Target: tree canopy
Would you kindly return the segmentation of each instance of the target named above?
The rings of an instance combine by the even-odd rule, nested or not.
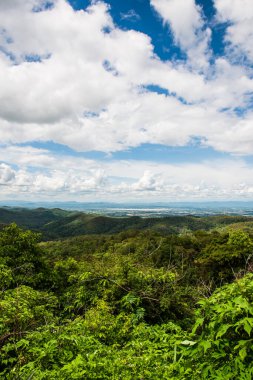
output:
[[[163,235],[156,231],[141,231],[131,230],[109,235],[85,235],[60,241],[39,242],[40,235],[11,224],[0,231],[0,378],[7,379],[142,379],[251,379],[253,374],[252,356],[253,300],[253,276],[251,269],[253,241],[249,233],[239,230],[219,231],[186,231],[180,234]]]

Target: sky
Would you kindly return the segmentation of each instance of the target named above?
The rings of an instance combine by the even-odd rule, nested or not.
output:
[[[0,200],[95,201],[136,201],[140,202],[210,200],[253,200],[253,0],[111,0],[98,1],[80,0],[0,0]]]

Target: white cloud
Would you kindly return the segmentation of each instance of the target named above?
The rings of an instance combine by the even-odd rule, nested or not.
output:
[[[131,161],[107,162],[55,155],[48,150],[14,145],[34,141],[50,141],[66,145],[78,151],[98,150],[111,153],[150,143],[172,146],[185,146],[197,137],[205,145],[220,151],[241,155],[252,154],[253,147],[252,130],[253,114],[249,109],[250,95],[253,90],[253,80],[248,69],[241,65],[230,63],[228,57],[217,57],[211,66],[208,62],[211,52],[209,46],[210,31],[205,25],[201,10],[193,0],[152,0],[152,4],[165,22],[170,24],[175,40],[188,55],[188,59],[185,63],[162,61],[154,53],[151,37],[133,30],[122,30],[114,25],[108,7],[102,2],[93,3],[86,11],[75,11],[65,0],[55,0],[53,8],[33,13],[32,8],[43,9],[43,0],[9,1],[0,0],[0,84],[0,142],[8,146],[0,148],[0,179],[3,192],[41,194],[89,194],[108,197],[110,193],[141,197],[142,193],[158,195],[165,197],[210,196],[252,194],[251,169],[240,160],[217,164],[201,163],[195,166],[184,163],[180,166]],[[248,1],[244,3],[247,11],[238,8],[239,1],[215,0],[220,20],[232,22],[226,33],[227,40],[251,57],[252,12]],[[159,86],[168,91],[168,96],[147,91],[148,85]],[[246,111],[240,115],[236,114],[237,107]],[[244,29],[247,37],[243,41]]]
[[[132,30],[128,31],[118,29],[114,26],[105,4],[99,3],[91,6],[86,12],[82,11],[76,12],[63,0],[56,1],[53,9],[35,13],[30,11],[36,2],[32,0],[25,5],[20,1],[13,7],[2,2],[1,6],[5,8],[0,15],[0,23],[13,43],[3,42],[5,49],[10,51],[16,58],[18,64],[14,65],[3,53],[0,59],[0,137],[2,142],[25,142],[35,140],[45,141],[50,140],[68,145],[76,150],[102,150],[107,152],[120,150],[146,143],[160,143],[170,145],[183,145],[188,143],[192,136],[201,136],[210,144],[216,148],[215,137],[222,130],[219,149],[234,152],[243,151],[244,147],[237,138],[229,144],[221,139],[232,131],[240,128],[240,119],[233,116],[233,107],[246,107],[250,93],[253,89],[253,81],[243,67],[231,65],[223,58],[217,59],[214,68],[214,73],[207,79],[204,75],[191,72],[186,65],[160,61],[154,54],[150,38],[146,35]],[[202,23],[200,11],[194,2],[188,2],[186,15],[193,19],[189,23],[193,44],[198,40],[194,33],[201,28]],[[150,84],[161,86],[190,104],[183,104],[176,97],[145,93],[139,89]],[[42,62],[28,62],[24,60],[26,55],[31,56],[35,55],[42,56]],[[242,139],[249,139],[248,130],[244,129]],[[225,108],[231,108],[230,114],[219,111]],[[89,113],[97,113],[98,117],[88,117]],[[111,33],[103,33],[106,27],[111,29]],[[253,147],[249,146],[245,154]]]
[[[148,170],[146,170],[143,175],[139,180],[140,181],[136,182],[132,185],[132,189],[136,191],[153,191],[158,190],[162,188],[162,182],[160,179],[158,174],[153,174]]]
[[[129,20],[133,22],[135,22],[135,21],[140,19],[141,18],[139,14],[133,9],[130,9],[128,12],[124,13],[120,13],[121,19],[124,20]]]
[[[67,145],[79,151],[100,150],[108,152],[120,150],[146,143],[154,143],[170,145],[185,145],[195,136],[201,136],[206,143],[218,149],[232,152],[249,153],[252,149],[252,144],[248,144],[246,151],[244,141],[250,141],[250,129],[241,127],[241,119],[233,114],[233,107],[246,107],[249,99],[248,95],[253,89],[253,81],[243,67],[231,65],[223,58],[217,59],[214,68],[214,73],[207,79],[204,75],[191,72],[187,65],[163,62],[154,55],[150,38],[146,35],[132,30],[126,31],[115,27],[104,3],[96,3],[84,11],[75,12],[64,0],[57,0],[53,9],[35,13],[30,11],[38,2],[31,0],[25,4],[18,0],[15,7],[1,2],[4,11],[0,15],[0,23],[13,42],[3,41],[4,48],[13,54],[18,64],[8,61],[6,55],[0,55],[0,141],[18,143],[36,140],[43,141],[50,140]],[[189,48],[198,42],[198,35],[203,25],[200,9],[192,1],[184,4],[188,11],[181,13],[189,18],[183,31],[190,27],[190,32],[185,36],[180,34],[181,28],[177,13],[173,18],[180,37]],[[151,84],[161,86],[177,97],[146,93],[140,89]],[[42,62],[28,62],[24,60],[27,55],[31,57],[35,55],[42,56]],[[181,1],[176,4],[171,0],[167,4],[174,7],[182,6]],[[242,137],[233,139],[234,131]],[[106,34],[103,28],[108,28],[112,31]],[[230,108],[229,112],[219,112],[225,108]],[[220,136],[219,143],[215,140]],[[188,104],[183,104],[181,98]],[[227,140],[227,134],[232,137]]]
[[[12,183],[15,178],[15,173],[11,168],[10,166],[3,163],[0,163],[0,185],[6,185]]]
[[[225,41],[229,43],[230,53],[234,53],[234,59],[236,60],[240,59],[240,57],[243,53],[252,63],[253,59],[253,32],[252,28],[253,18],[253,6],[251,0],[215,0],[214,3],[217,10],[217,17],[219,22],[228,22],[229,25],[226,31]]]
[[[167,200],[211,199],[243,199],[252,197],[253,181],[253,170],[251,165],[238,158],[223,160],[216,160],[199,163],[184,163],[180,164],[166,163],[156,163],[149,161],[125,160],[110,160],[106,161],[92,160],[77,157],[52,155],[49,151],[26,147],[4,147],[0,153],[0,160],[4,157],[11,165],[0,164],[0,174],[1,184],[6,185],[1,187],[1,198],[13,196],[25,197],[30,194],[31,199],[54,197],[61,199],[83,200],[100,199],[119,201],[120,200],[150,200],[154,199]],[[29,166],[31,161],[40,162],[36,169],[31,170]],[[16,168],[11,167],[14,163]]]
[[[205,28],[203,18],[202,20],[201,8],[195,4],[195,0],[150,0],[151,4],[162,18],[164,22],[169,24],[173,33],[176,43],[179,44],[183,51],[187,53],[192,65],[203,69],[208,66],[209,51],[208,47],[211,35],[211,31],[209,28]]]

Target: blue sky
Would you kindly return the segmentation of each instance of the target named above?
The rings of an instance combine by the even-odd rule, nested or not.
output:
[[[252,166],[253,144],[253,114],[252,110],[253,88],[253,6],[251,0],[108,0],[100,1],[78,0],[35,0],[6,2],[0,1],[0,199],[66,200],[91,201],[110,200],[121,201],[160,201],[253,199],[253,170]]]

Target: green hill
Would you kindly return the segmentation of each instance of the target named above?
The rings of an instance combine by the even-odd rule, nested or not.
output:
[[[14,223],[0,231],[0,379],[68,380],[75,379],[127,380],[156,379],[167,380],[252,379],[253,333],[253,264],[252,257],[253,237],[241,230],[217,231],[194,231],[190,233],[165,235],[151,229],[146,230],[147,222],[153,229],[173,222],[176,229],[191,223],[191,227],[208,226],[231,222],[231,218],[220,217],[207,219],[189,218],[140,219],[119,219],[81,214],[63,215],[61,211],[53,211],[52,216],[62,218],[62,232],[66,233],[66,226],[72,225],[74,234],[76,225],[88,231],[100,230],[111,231],[116,228],[124,228],[134,224],[144,227],[142,231],[133,229],[113,234],[87,234],[56,241],[38,242],[39,236],[34,232],[22,230]],[[56,225],[56,220],[44,226]]]
[[[18,207],[2,207],[0,210],[0,223],[3,225],[9,224],[13,222],[17,223],[20,226],[24,228],[30,228],[34,230],[40,230],[48,223],[59,220],[71,214],[71,212],[62,210],[57,208],[53,209],[38,208],[34,209],[29,209]]]
[[[138,230],[153,230],[165,235],[175,233],[180,233],[188,231],[207,230],[233,225],[247,226],[247,231],[253,222],[253,217],[239,216],[226,216],[226,215],[202,217],[194,216],[174,216],[142,218],[138,216],[126,217],[111,217],[74,211],[68,211],[57,208],[53,209],[38,208],[34,209],[3,207],[0,210],[0,225],[4,226],[13,222],[17,223],[20,227],[30,229],[37,232],[41,232],[44,240],[52,240],[74,236],[90,234],[112,234],[117,233],[131,229]]]

